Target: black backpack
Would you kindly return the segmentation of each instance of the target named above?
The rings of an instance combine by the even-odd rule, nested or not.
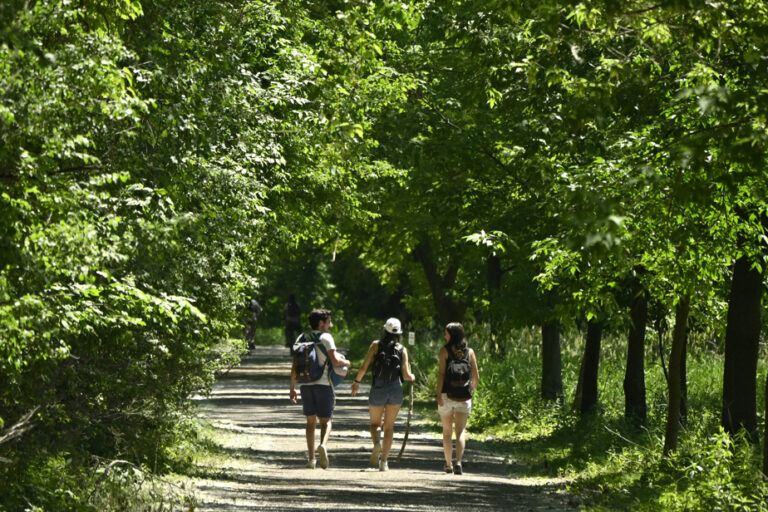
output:
[[[292,347],[293,359],[293,366],[297,374],[297,380],[301,383],[306,383],[316,381],[322,376],[328,361],[327,356],[325,364],[319,364],[317,345],[320,342],[318,337],[313,333],[310,337],[303,333]]]
[[[373,383],[378,386],[385,385],[401,378],[402,345],[394,341],[385,347],[382,347],[382,342],[379,340],[378,351],[373,360]]]
[[[472,375],[472,371],[467,349],[465,352],[465,358],[460,358],[456,357],[451,348],[447,348],[448,352],[448,358],[446,362],[445,379],[445,388],[449,398],[459,400],[466,400],[472,398],[473,391],[470,385]]]

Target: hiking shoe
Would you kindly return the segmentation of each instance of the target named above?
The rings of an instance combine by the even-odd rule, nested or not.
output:
[[[308,469],[315,469],[316,465],[316,460],[314,459],[310,459],[307,464],[306,467]]]
[[[453,466],[453,473],[458,475],[462,475],[463,473],[463,471],[461,463],[455,463]]]
[[[329,467],[329,461],[326,450],[325,446],[321,444],[318,448],[319,462],[321,468],[326,469]]]
[[[386,460],[380,460],[379,465],[379,471],[387,471],[389,470],[388,463]]]
[[[444,469],[445,473],[450,474],[454,473],[453,472],[453,470],[452,466],[448,465],[446,465]]]
[[[379,460],[381,452],[381,447],[380,443],[376,443],[374,446],[373,451],[370,457],[369,464],[372,467],[377,467],[379,464]]]

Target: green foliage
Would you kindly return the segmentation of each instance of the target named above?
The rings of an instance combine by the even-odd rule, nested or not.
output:
[[[208,388],[217,370],[232,363],[241,347],[243,299],[255,293],[266,307],[264,326],[277,326],[285,293],[295,292],[305,307],[321,305],[335,309],[339,336],[357,358],[379,334],[381,318],[395,314],[425,332],[413,351],[420,382],[431,385],[440,333],[427,332],[433,325],[466,318],[484,373],[470,427],[531,440],[576,428],[567,407],[538,401],[539,346],[529,331],[504,332],[556,318],[567,328],[593,318],[612,328],[627,327],[628,280],[637,276],[654,298],[654,318],[660,322],[681,296],[692,295],[698,329],[722,333],[730,264],[743,255],[764,268],[766,196],[766,5],[755,0],[734,4],[670,2],[507,2],[308,2],[248,0],[242,2],[101,0],[30,2],[14,0],[0,4],[0,371],[0,435],[0,472],[42,478],[33,488],[10,487],[14,500],[26,495],[30,505],[77,509],[86,499],[74,490],[95,455],[164,471],[185,457],[172,449],[187,435],[177,429],[188,395]],[[711,488],[695,474],[669,507],[697,498],[716,508],[728,491],[740,496],[749,476],[734,470],[738,481]],[[621,363],[602,364],[600,413],[615,428],[621,401]],[[577,473],[589,465],[588,453],[603,447],[600,428],[590,422],[581,452],[563,450]],[[659,419],[666,406],[666,389],[655,365],[648,378],[651,415]],[[700,436],[725,459],[747,462],[740,444],[726,446],[710,428]],[[710,388],[691,385],[690,410],[718,410]],[[564,353],[566,387],[574,385],[578,343],[573,340]],[[697,358],[688,375],[720,375],[720,369]],[[134,478],[121,469],[105,480],[118,495],[121,478]],[[604,358],[614,362],[620,343],[605,343]]]
[[[478,355],[481,381],[473,402],[473,410],[468,428],[474,443],[484,439],[496,453],[505,453],[529,466],[528,475],[559,476],[571,481],[570,490],[582,498],[587,510],[644,510],[648,511],[719,510],[764,510],[765,494],[768,490],[762,479],[760,452],[741,436],[733,439],[723,433],[718,418],[722,385],[722,357],[705,346],[698,346],[688,360],[688,418],[679,449],[667,458],[661,456],[667,402],[666,383],[659,365],[656,347],[649,346],[646,354],[649,419],[647,430],[638,430],[624,420],[622,383],[624,376],[624,342],[610,334],[606,337],[600,368],[600,404],[595,414],[583,417],[571,408],[569,401],[574,393],[583,341],[581,333],[568,331],[562,337],[564,397],[561,403],[541,400],[538,385],[541,364],[538,332],[523,329],[510,333],[505,345],[512,348],[505,356],[494,355],[482,326],[468,325],[469,342]],[[417,373],[423,365],[429,373],[421,382],[420,396],[433,408],[437,345],[430,347],[425,343],[415,350]]]
[[[116,1],[11,2],[0,6],[0,296],[0,424],[7,437],[0,445],[0,470],[15,483],[8,499],[52,509],[76,509],[88,501],[77,489],[80,474],[95,466],[92,456],[124,460],[163,473],[185,457],[174,449],[187,435],[177,429],[191,394],[208,389],[217,370],[231,363],[242,343],[229,337],[238,331],[244,296],[259,287],[268,249],[304,239],[329,237],[334,214],[354,216],[353,184],[341,170],[329,176],[322,171],[354,157],[357,127],[339,142],[334,140],[344,119],[327,120],[339,99],[325,81],[332,62],[346,61],[344,52],[327,59],[319,54],[333,48],[335,12],[314,17],[311,6],[254,1],[232,4]],[[104,480],[112,495],[132,473],[121,469]],[[332,83],[353,78],[357,68],[334,70]],[[52,498],[58,472],[69,498]],[[41,475],[40,486],[23,487],[24,478]],[[105,495],[102,505],[118,507],[130,490],[115,502]],[[357,22],[349,24],[348,33],[359,35]],[[304,39],[317,28],[313,43]]]

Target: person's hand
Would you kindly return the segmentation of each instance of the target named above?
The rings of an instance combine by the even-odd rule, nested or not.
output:
[[[295,389],[291,389],[289,394],[290,398],[290,401],[295,404],[296,403],[297,403],[298,396],[296,391]]]
[[[438,394],[437,396],[437,400],[438,406],[443,406],[443,403],[442,394]]]
[[[351,395],[354,396],[358,393],[360,384],[356,382],[353,382],[351,386]]]
[[[415,383],[415,374],[411,373],[408,376],[408,380],[413,383],[414,381]]]

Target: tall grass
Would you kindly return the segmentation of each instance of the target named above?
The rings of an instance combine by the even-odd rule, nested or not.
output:
[[[626,336],[620,333],[604,335],[599,372],[599,406],[594,414],[582,417],[572,406],[584,342],[583,334],[578,331],[566,333],[561,337],[563,400],[557,403],[540,399],[541,363],[541,338],[539,329],[523,329],[503,335],[505,353],[492,353],[490,333],[484,325],[467,325],[468,340],[478,356],[481,379],[473,400],[473,409],[468,428],[471,435],[527,463],[532,474],[566,477],[571,483],[570,490],[581,496],[588,510],[690,511],[695,510],[768,511],[768,491],[761,472],[760,450],[739,436],[734,439],[723,433],[719,423],[722,391],[723,356],[710,345],[693,342],[687,357],[688,414],[677,451],[666,457],[662,457],[667,404],[667,387],[656,341],[649,338],[646,357],[646,382],[649,425],[639,430],[624,420],[624,398],[623,385],[626,351]],[[444,342],[440,332],[423,337],[411,351],[419,380],[419,397],[433,409],[438,349]],[[764,417],[763,392],[758,390],[758,420]],[[757,383],[761,387],[765,381],[766,365],[761,361]]]

